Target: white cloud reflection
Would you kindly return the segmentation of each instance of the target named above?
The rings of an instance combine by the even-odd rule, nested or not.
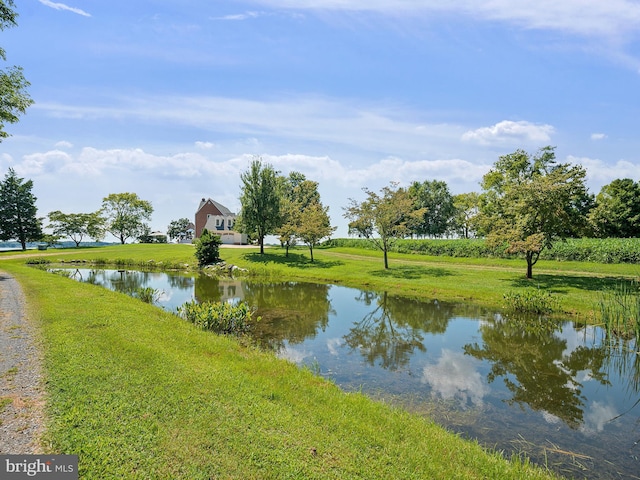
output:
[[[434,395],[439,395],[444,399],[458,399],[463,407],[470,403],[475,406],[481,406],[483,402],[483,397],[488,394],[490,390],[484,382],[481,374],[476,370],[475,361],[461,353],[456,353],[445,348],[437,364],[424,366],[422,382],[430,385]]]

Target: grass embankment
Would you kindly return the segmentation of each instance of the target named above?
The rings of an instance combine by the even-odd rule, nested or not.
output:
[[[80,478],[208,479],[213,478],[273,479],[290,478],[421,478],[549,478],[547,474],[518,460],[509,462],[447,432],[427,420],[371,400],[360,394],[345,394],[334,385],[274,356],[240,345],[237,341],[199,330],[167,312],[118,293],[51,274],[24,265],[24,258],[17,257],[0,263],[0,267],[16,276],[27,294],[29,314],[42,333],[48,398],[47,407],[49,418],[47,437],[52,452],[80,455]],[[134,246],[126,248],[127,258],[135,258],[142,251],[157,253],[166,251],[157,247]],[[188,251],[168,245],[174,259]],[[99,253],[102,257],[116,254],[106,248]]]

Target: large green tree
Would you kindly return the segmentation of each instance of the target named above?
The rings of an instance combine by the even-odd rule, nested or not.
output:
[[[66,214],[60,211],[54,211],[47,214],[51,223],[48,228],[52,228],[54,236],[67,237],[74,241],[78,248],[83,238],[88,237],[97,241],[103,237],[105,220],[99,212],[87,213],[72,213]]]
[[[111,194],[103,198],[102,209],[102,213],[106,218],[106,230],[120,240],[123,245],[129,238],[137,238],[150,230],[146,222],[150,221],[153,210],[152,204],[148,201],[140,199],[136,193],[119,193],[117,194]]]
[[[608,237],[629,238],[640,236],[640,182],[635,182],[630,178],[613,180],[610,184],[603,186],[596,198],[596,206],[590,213],[589,217],[596,235],[604,238]]]
[[[453,202],[453,198],[449,191],[447,183],[443,181],[433,180],[431,181],[427,180],[421,183],[416,181],[411,184],[408,191],[415,204],[416,209],[424,208],[424,212],[422,220],[414,226],[413,231],[417,236],[436,237],[441,237],[447,233],[455,215],[455,210]]]
[[[345,209],[344,217],[349,220],[349,233],[369,240],[383,252],[385,270],[388,268],[388,253],[389,249],[396,239],[405,238],[411,233],[413,227],[422,220],[426,209],[422,208],[416,209],[414,202],[406,189],[398,187],[395,182],[383,188],[379,194],[364,187],[367,198],[361,202],[351,199],[349,205]]]
[[[483,177],[482,186],[480,222],[481,228],[487,235],[487,241],[491,244],[507,244],[507,251],[511,253],[520,253],[525,256],[527,264],[527,278],[532,278],[532,269],[544,248],[550,248],[554,241],[574,236],[586,227],[586,211],[591,201],[585,185],[586,170],[581,166],[556,163],[554,148],[548,146],[543,148],[533,156],[522,150],[500,157],[491,170]]]
[[[37,199],[32,193],[33,184],[32,180],[25,181],[16,174],[11,167],[0,184],[0,240],[11,240],[15,239],[20,242],[22,250],[26,250],[26,243],[40,240],[43,236],[41,219],[36,217],[37,211],[35,203]]]
[[[260,246],[260,253],[264,254],[264,239],[267,235],[275,233],[282,222],[281,211],[281,191],[279,177],[272,165],[263,163],[260,158],[255,158],[251,163],[249,169],[241,174],[241,211],[237,223],[237,227],[241,232],[257,238]]]
[[[5,130],[5,123],[16,123],[20,117],[33,102],[26,90],[30,84],[24,77],[22,68],[17,66],[13,66],[6,69],[0,69],[0,141],[10,135]],[[13,27],[17,25],[16,21],[17,15],[14,9],[15,6],[13,0],[0,0],[0,30]],[[6,61],[6,53],[4,49],[0,47],[0,58]]]

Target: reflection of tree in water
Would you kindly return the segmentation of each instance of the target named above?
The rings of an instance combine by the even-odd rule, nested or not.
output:
[[[464,352],[479,359],[491,362],[491,370],[487,377],[489,382],[493,382],[497,377],[502,376],[507,387],[513,394],[509,404],[517,403],[523,407],[526,403],[532,410],[548,412],[561,419],[572,428],[577,428],[583,423],[584,397],[581,393],[583,385],[576,379],[578,372],[588,370],[591,378],[605,385],[609,384],[607,375],[603,370],[606,357],[606,348],[602,346],[590,348],[581,345],[566,356],[567,341],[556,336],[560,324],[547,319],[511,319],[506,321],[496,320],[482,324],[481,329],[483,343],[482,347],[477,343],[465,345]]]
[[[257,323],[252,333],[257,342],[269,348],[277,351],[283,347],[285,341],[291,344],[302,343],[306,338],[314,338],[318,329],[324,330],[328,324],[330,314],[334,313],[329,298],[330,285],[292,282],[285,282],[272,284],[248,283],[243,284],[245,299],[250,305],[257,307],[256,315],[262,316],[262,320]]]
[[[213,302],[218,302],[222,299],[224,291],[224,287],[221,283],[220,279],[201,274],[195,277],[194,288],[194,298],[198,303]]]
[[[124,293],[131,295],[139,289],[147,285],[149,280],[149,273],[147,272],[118,271],[111,273],[108,279],[115,290]]]
[[[166,277],[168,284],[172,289],[185,290],[189,290],[194,287],[194,278],[191,276],[187,276],[175,274],[167,274]]]
[[[420,302],[400,297],[389,296],[386,292],[381,295],[371,292],[362,292],[358,299],[367,305],[377,304],[376,308],[369,313],[359,322],[355,323],[348,334],[344,337],[347,344],[350,348],[359,350],[369,364],[373,365],[378,361],[383,368],[394,370],[406,365],[415,349],[423,352],[427,350],[423,344],[423,332],[440,333],[445,332],[449,321],[452,317],[454,306],[444,304]]]

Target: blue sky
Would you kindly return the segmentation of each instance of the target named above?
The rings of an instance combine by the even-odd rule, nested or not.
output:
[[[480,190],[479,182],[499,156],[521,148],[532,153],[547,145],[555,145],[559,161],[585,165],[592,194],[616,178],[640,179],[640,0],[494,0],[490,1],[396,0],[326,0],[184,1],[20,0],[17,5],[18,27],[0,33],[8,65],[21,65],[32,86],[28,89],[35,102],[18,124],[6,126],[11,136],[0,144],[0,174],[12,166],[19,175],[32,179],[41,217],[54,210],[77,213],[97,210],[109,193],[134,192],[154,205],[152,229],[165,230],[170,220],[193,216],[201,197],[210,197],[238,212],[241,174],[257,154],[285,175],[296,169],[317,182],[339,236],[348,236],[343,211],[350,198],[363,199],[362,186],[377,190],[395,180],[404,186],[414,181],[445,180],[453,194]]]

